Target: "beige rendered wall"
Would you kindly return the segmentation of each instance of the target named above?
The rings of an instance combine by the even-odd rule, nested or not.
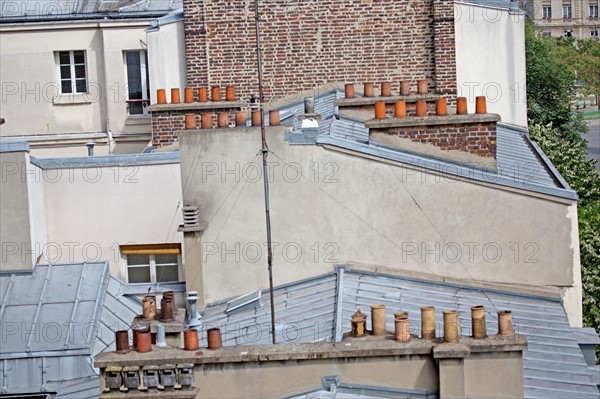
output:
[[[35,261],[35,255],[32,251],[32,233],[28,203],[30,194],[28,190],[27,178],[28,160],[28,152],[10,152],[0,153],[1,178],[2,188],[0,192],[0,222],[1,259],[0,266],[1,270],[31,269]]]
[[[317,146],[289,146],[283,139],[283,129],[268,128],[267,132],[270,154],[272,235],[274,244],[274,283],[278,285],[327,272],[337,263],[354,262],[460,278],[502,283],[538,286],[572,287],[574,283],[576,236],[572,234],[575,215],[569,208],[572,203],[463,180],[367,159]],[[201,258],[204,286],[189,284],[192,270],[188,270],[188,289],[199,289],[208,303],[267,287],[264,200],[259,156],[260,138],[259,129],[217,129],[206,131],[185,131],[180,136],[181,172],[184,204],[200,206],[200,219],[208,222],[197,257]],[[199,273],[201,265],[195,265],[194,272]]]
[[[424,391],[436,391],[438,387],[438,371],[431,356],[421,355],[410,356],[339,359],[309,360],[296,361],[239,363],[201,365],[194,368],[195,379],[199,392],[196,398],[238,397],[255,398],[282,398],[322,389],[321,377],[337,375],[342,383],[347,383],[403,389],[412,389]]]
[[[0,66],[2,70],[2,116],[7,122],[0,127],[1,137],[53,134],[105,132],[110,129],[115,134],[150,132],[149,119],[141,120],[127,116],[125,99],[127,95],[123,50],[145,50],[145,28],[149,26],[149,21],[135,21],[124,23],[117,22],[87,23],[59,23],[0,28],[2,43],[0,54]],[[59,72],[55,57],[55,51],[86,50],[88,94],[59,95]]]
[[[156,89],[167,89],[167,101],[170,101],[170,88],[182,88],[186,87],[186,70],[185,39],[183,21],[178,21],[159,26],[158,30],[152,30],[147,33],[148,52],[149,62],[152,66],[150,70],[151,96],[152,104],[156,103]]]
[[[48,236],[48,250],[45,257],[52,262],[71,262],[101,260],[108,260],[112,276],[125,280],[123,265],[118,245],[129,244],[183,243],[182,234],[177,232],[177,228],[181,221],[181,208],[179,203],[181,196],[181,190],[178,163],[159,165],[141,165],[52,169],[43,170],[46,198],[45,207]]]
[[[457,82],[459,96],[467,97],[469,112],[475,112],[475,97],[483,95],[487,97],[487,111],[499,114],[505,123],[526,127],[527,121],[524,32],[525,15],[521,13],[512,13],[507,10],[458,2],[455,7],[456,13],[456,48]]]

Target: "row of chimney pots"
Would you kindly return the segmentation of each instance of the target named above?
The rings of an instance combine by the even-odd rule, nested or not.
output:
[[[217,126],[221,128],[226,128],[231,126],[230,113],[226,111],[221,112],[217,112]],[[200,127],[203,129],[213,128],[213,113],[209,112],[200,113]],[[247,127],[247,110],[235,111],[235,126],[240,127]],[[187,113],[184,115],[185,121],[185,129],[197,129],[197,119],[195,113]],[[280,114],[279,110],[269,110],[269,126],[280,126]],[[262,118],[262,110],[251,110],[251,126],[260,126]]]
[[[397,100],[394,105],[394,118],[406,118],[408,114],[406,102],[405,100]],[[448,115],[447,104],[446,98],[436,98],[435,111],[437,116],[444,116]],[[416,101],[415,112],[415,117],[426,117],[428,113],[427,107],[427,103],[425,99],[419,99]],[[375,119],[385,119],[387,116],[386,107],[386,103],[382,101],[375,102]],[[467,97],[458,97],[457,100],[456,115],[467,115]],[[483,114],[487,113],[486,100],[486,96],[478,96],[476,99],[476,114]]]
[[[417,94],[425,95],[428,94],[428,79],[421,79],[417,81]],[[391,97],[392,93],[391,82],[381,82],[380,96],[385,97]],[[375,97],[374,88],[374,83],[368,82],[363,84],[363,97]],[[410,80],[400,81],[400,95],[406,96],[411,94],[410,87]],[[355,98],[355,87],[354,83],[347,83],[345,86],[345,98]]]
[[[129,330],[120,330],[115,333],[116,341],[116,352],[123,354],[128,353],[132,348],[138,352],[143,353],[152,351],[152,336],[147,325],[141,324],[134,324],[131,329],[133,338],[131,348],[129,344]],[[156,320],[157,318],[162,323],[166,323],[173,322],[177,313],[173,291],[166,291],[162,293],[160,313],[159,318],[156,305],[156,296],[152,295],[145,295],[142,301],[142,319],[146,321]],[[183,349],[188,350],[197,350],[200,346],[200,342],[198,330],[194,328],[188,328],[183,331]],[[219,328],[212,328],[207,330],[207,344],[209,349],[217,349],[222,347],[222,340],[221,333]],[[157,331],[155,339],[156,346],[161,347],[166,347],[165,338],[165,330],[163,324],[156,324]]]
[[[185,103],[202,102],[209,102],[209,90],[205,87],[200,87],[197,91],[197,98],[193,88],[185,88],[183,100]],[[210,87],[210,101],[223,101],[221,89],[218,85]],[[428,94],[428,83],[427,79],[417,80],[417,94]],[[181,103],[181,92],[180,88],[171,88],[171,104],[177,104]],[[373,83],[363,83],[363,97],[375,97]],[[225,101],[235,101],[235,87],[229,84],[225,89]],[[392,96],[391,82],[383,82],[381,85],[381,96],[386,97]],[[167,104],[167,93],[166,89],[157,89],[157,104]],[[400,95],[410,95],[410,80],[400,81]],[[345,98],[355,98],[354,83],[349,83],[345,85]]]
[[[209,102],[209,92],[207,88],[202,87],[197,90],[197,97],[195,97],[194,88],[185,88],[183,100],[185,103],[202,102]],[[213,86],[210,90],[210,101],[223,101],[221,90],[220,86]],[[171,104],[177,104],[181,103],[181,90],[178,88],[171,88]],[[166,89],[157,89],[157,104],[167,104],[167,93]],[[230,85],[225,88],[225,101],[235,101],[235,87]]]
[[[460,338],[458,314],[456,310],[443,310],[443,341],[447,343],[458,343]],[[434,306],[421,307],[421,340],[436,340],[435,310]],[[476,339],[482,339],[487,337],[487,332],[485,318],[485,309],[483,305],[471,306],[472,337]],[[385,305],[381,304],[371,305],[371,334],[375,336],[386,336]],[[400,342],[407,342],[411,340],[408,312],[400,311],[394,313],[395,339]],[[513,336],[512,314],[510,310],[498,311],[498,336]],[[362,337],[367,335],[366,324],[366,315],[359,310],[351,317],[351,336],[356,337]]]

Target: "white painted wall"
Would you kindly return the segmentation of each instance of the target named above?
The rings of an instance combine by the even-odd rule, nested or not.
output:
[[[45,210],[45,197],[44,180],[42,176],[42,171],[38,166],[31,164],[29,154],[27,154],[27,179],[28,203],[30,226],[31,241],[35,250],[35,254],[32,260],[35,265],[38,258],[43,255],[44,248],[47,247],[47,230]]]
[[[541,287],[568,288],[581,297],[581,288],[573,277],[579,270],[576,249],[578,242],[576,231],[577,215],[572,210],[573,202],[505,189],[476,182],[451,178],[397,164],[389,164],[315,146],[290,146],[284,141],[282,129],[269,128],[272,233],[274,244],[274,279],[276,286],[331,271],[336,263],[354,262],[470,280]],[[199,259],[186,265],[187,289],[198,289],[208,303],[268,287],[263,186],[259,156],[260,132],[256,129],[216,129],[202,132],[184,131],[180,136],[181,170],[184,204],[200,206],[200,219],[209,223],[202,236]],[[577,312],[576,308],[568,307],[569,312]]]
[[[55,262],[73,262],[97,260],[109,260],[111,275],[125,280],[123,265],[118,245],[129,244],[183,243],[183,235],[177,232],[177,228],[181,222],[181,187],[178,163],[159,165],[142,165],[53,169],[43,170],[45,186],[45,208],[49,247],[46,257]]]
[[[30,223],[30,212],[28,207],[29,197],[26,172],[29,165],[27,152],[21,151],[19,152],[6,152],[0,153],[1,180],[0,199],[0,266],[1,270],[31,269],[35,261],[35,252],[32,253],[34,247],[31,242],[32,234]]]
[[[167,101],[170,101],[170,88],[185,88],[187,84],[186,81],[186,71],[185,38],[183,21],[177,21],[161,25],[155,30],[151,30],[147,32],[147,36],[149,63],[154,67],[150,69],[151,95],[152,103],[156,103],[156,89],[167,89]]]
[[[457,81],[458,94],[468,98],[469,112],[475,112],[475,96],[486,95],[488,112],[499,114],[505,123],[526,127],[527,121],[525,46],[524,31],[525,15],[520,13],[512,13],[507,10],[457,2],[455,9],[456,22],[455,27],[456,45]]]
[[[145,30],[149,25],[149,21],[138,21],[124,22],[70,23],[34,24],[1,27],[2,43],[0,51],[2,117],[7,121],[0,128],[1,137],[53,134],[106,132],[108,128],[116,135],[130,133],[150,133],[149,118],[144,124],[130,123],[126,110],[126,77],[123,51],[145,49]],[[89,94],[59,96],[59,71],[55,58],[55,51],[86,50]]]

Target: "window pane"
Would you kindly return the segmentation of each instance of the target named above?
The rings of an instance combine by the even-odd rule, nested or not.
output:
[[[60,52],[59,53],[59,63],[62,64],[70,64],[70,56],[68,51],[62,51]]]
[[[128,279],[129,283],[139,283],[150,282],[150,267],[128,267]]]
[[[80,79],[76,80],[76,89],[77,93],[86,93],[87,91],[87,84],[85,79]]]
[[[155,255],[155,262],[157,265],[160,264],[174,264],[176,265],[178,261],[177,259],[177,255],[175,254],[162,254],[158,255],[159,254]]]
[[[85,78],[85,66],[83,65],[76,65],[75,68],[75,77],[78,78]]]
[[[61,81],[61,92],[64,94],[72,93],[72,89],[71,82],[70,80],[65,80]]]
[[[145,254],[133,254],[127,256],[127,264],[130,265],[148,265],[150,264],[149,255]]]
[[[70,79],[71,77],[71,73],[70,66],[66,65],[68,66],[62,66],[60,67],[61,79]]]
[[[85,60],[84,51],[74,51],[74,62],[77,64],[84,64],[85,62]]]
[[[178,266],[160,266],[156,265],[156,278],[157,282],[179,281],[178,274]]]
[[[129,99],[142,99],[142,84],[141,77],[140,56],[139,51],[133,52],[126,52],[127,73],[128,83],[128,91]]]

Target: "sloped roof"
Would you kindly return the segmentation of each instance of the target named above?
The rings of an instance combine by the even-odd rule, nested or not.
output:
[[[496,169],[486,169],[473,165],[415,153],[407,150],[369,141],[369,129],[365,127],[364,121],[353,119],[340,114],[334,100],[343,97],[343,92],[337,89],[327,91],[315,97],[315,112],[321,115],[319,123],[319,134],[316,141],[316,145],[328,145],[399,162],[438,172],[442,171],[446,174],[492,184],[520,189],[574,200],[578,198],[576,193],[568,184],[537,145],[530,140],[526,129],[500,123],[497,126],[497,144]],[[280,108],[281,122],[296,132],[301,130],[297,116],[304,113],[303,103],[295,102]],[[307,144],[303,141],[296,139],[299,135],[287,134],[287,139],[290,144]]]
[[[0,274],[0,290],[1,294],[0,322],[6,325],[13,324],[21,332],[30,330],[34,333],[24,335],[25,340],[19,333],[5,335],[0,355],[0,359],[27,357],[34,357],[40,354],[45,356],[62,355],[66,350],[73,354],[88,354],[93,342],[102,304],[99,300],[104,294],[108,277],[108,268],[106,263],[85,263],[81,264],[37,265],[31,273],[19,274]]]
[[[339,340],[343,334],[349,332],[351,315],[359,308],[368,315],[372,303],[386,304],[387,328],[393,330],[393,312],[397,310],[408,311],[412,326],[417,330],[420,323],[420,307],[426,305],[436,306],[436,320],[440,330],[438,336],[442,335],[442,310],[457,309],[463,334],[470,334],[470,306],[481,304],[485,306],[488,332],[492,335],[497,329],[497,310],[512,309],[515,332],[528,336],[528,348],[523,355],[524,390],[526,398],[598,398],[599,394],[578,344],[574,331],[569,325],[565,311],[559,299],[531,296],[489,289],[449,284],[404,277],[370,273],[341,267],[335,272],[276,288],[275,293],[277,342],[313,342],[321,340]],[[270,344],[270,305],[268,291],[264,291],[261,300],[225,314],[226,304],[222,303],[206,308],[203,330],[217,324],[222,330],[224,345]]]
[[[61,1],[47,0],[0,0],[0,22],[35,22],[103,18],[129,18],[152,17],[160,16],[182,7],[182,0],[65,0]]]
[[[520,9],[519,2],[510,0],[457,0],[457,3],[465,3],[477,5],[485,7],[498,8],[508,9],[512,11],[519,11]]]
[[[0,348],[0,387],[7,387],[6,393],[56,392],[58,397],[83,399],[99,397],[99,379],[92,365],[92,356],[105,350],[114,350],[114,331],[129,328],[136,311],[135,300],[120,294],[122,284],[108,274],[108,263],[102,262],[70,264],[36,265],[31,271],[7,272],[0,273],[0,323],[3,327],[2,342]]]

